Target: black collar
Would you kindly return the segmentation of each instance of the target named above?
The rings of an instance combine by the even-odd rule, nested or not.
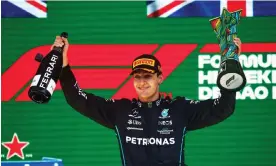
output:
[[[172,99],[168,96],[167,95],[164,99],[164,97],[160,95],[158,99],[154,101],[150,102],[143,102],[138,99],[134,98],[132,99],[132,103],[138,106],[139,107],[148,108],[159,107],[162,103],[166,102],[167,103],[171,103],[172,101]]]
[[[162,98],[160,95],[159,98],[157,100],[150,102],[143,102],[138,99],[137,102],[138,107],[150,108],[157,107],[161,104]]]

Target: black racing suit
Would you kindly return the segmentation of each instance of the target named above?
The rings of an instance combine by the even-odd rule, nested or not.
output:
[[[80,89],[69,65],[64,67],[60,78],[60,82],[66,99],[69,105],[77,111],[87,117],[106,127],[115,130],[119,144],[122,163],[123,166],[185,166],[184,154],[185,140],[185,135],[187,131],[199,129],[216,124],[226,119],[234,112],[235,104],[235,93],[221,91],[221,97],[213,100],[199,101],[190,100],[183,97],[177,97],[173,99],[165,98],[160,97],[158,100],[146,104],[135,99],[130,100],[126,99],[115,100],[111,99],[105,99],[92,94],[86,93]]]

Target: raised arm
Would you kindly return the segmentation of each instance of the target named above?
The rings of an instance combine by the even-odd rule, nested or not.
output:
[[[185,111],[186,115],[188,118],[188,123],[187,130],[194,130],[202,128],[216,124],[226,119],[231,115],[232,115],[235,109],[236,97],[236,92],[233,92],[221,90],[221,95],[219,98],[212,100],[211,99],[203,101],[199,101],[185,100]],[[238,55],[240,55],[241,51],[241,42],[239,38],[235,38],[233,41],[234,43],[238,48]]]
[[[235,109],[236,98],[236,94],[235,92],[231,92],[221,91],[221,95],[219,98],[215,99],[211,99],[203,101],[185,100],[185,104],[184,111],[185,112],[188,119],[187,131],[188,130],[194,130],[202,128],[216,124],[226,119],[231,115],[232,115]]]
[[[113,128],[115,124],[118,107],[122,104],[122,100],[119,100],[105,99],[101,97],[97,96],[93,94],[84,92],[79,86],[72,71],[71,70],[69,65],[68,64],[65,68],[64,66],[60,79],[60,81],[63,92],[67,102],[70,106],[83,115],[90,118],[91,119],[104,126],[109,128]]]
[[[59,79],[65,97],[68,104],[77,111],[83,115],[89,118],[106,127],[110,128],[114,128],[118,108],[120,108],[126,100],[115,100],[107,99],[97,96],[93,94],[84,92],[79,86],[75,77],[68,62],[67,55],[69,44],[66,38],[62,38],[57,35],[55,42],[53,46],[63,46],[65,43],[63,54],[63,68]]]

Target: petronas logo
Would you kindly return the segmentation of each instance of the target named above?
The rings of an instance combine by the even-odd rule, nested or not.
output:
[[[163,109],[163,111],[161,113],[162,117],[167,117],[168,115],[168,113],[169,109]]]

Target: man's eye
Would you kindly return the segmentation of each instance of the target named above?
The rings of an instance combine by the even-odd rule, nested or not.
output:
[[[145,75],[144,77],[145,79],[149,79],[153,76],[151,75]]]
[[[141,76],[136,76],[138,75],[134,76],[135,79],[141,79]]]
[[[151,79],[152,77],[152,75],[146,74],[148,75],[144,75],[142,76],[138,75],[134,76],[134,79],[140,80],[141,79]]]

